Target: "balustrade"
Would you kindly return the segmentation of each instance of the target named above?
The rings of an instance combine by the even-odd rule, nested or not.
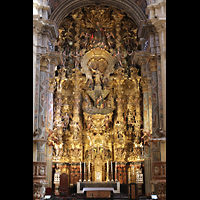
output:
[[[153,162],[152,163],[152,178],[155,179],[159,180],[164,179],[166,179],[166,162],[160,161],[155,161]]]
[[[40,182],[40,180],[42,180],[46,179],[47,169],[47,163],[45,162],[33,162],[33,182]]]

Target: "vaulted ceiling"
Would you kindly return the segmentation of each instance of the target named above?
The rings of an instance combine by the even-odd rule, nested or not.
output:
[[[147,17],[145,13],[146,7],[147,5],[146,0],[122,0],[124,1],[118,0],[49,0],[49,5],[51,9],[51,14],[49,19],[56,22],[57,26],[59,26],[62,21],[68,14],[77,9],[81,7],[92,5],[101,5],[110,6],[123,10],[136,24],[139,28],[141,20],[142,21],[146,21]]]

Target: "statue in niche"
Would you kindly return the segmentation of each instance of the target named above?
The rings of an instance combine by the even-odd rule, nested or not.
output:
[[[101,82],[102,74],[98,68],[95,70],[90,67],[89,67],[95,75],[93,75],[95,78],[95,85],[101,86]]]
[[[103,104],[103,99],[101,95],[100,94],[96,101],[97,108],[101,108],[102,102]]]
[[[71,125],[70,123],[70,127],[72,127],[73,134],[72,139],[74,140],[78,140],[78,133],[81,129],[80,125],[79,124],[79,123],[74,121],[74,123],[73,121]]]
[[[98,42],[102,42],[104,34],[104,31],[102,27],[101,27],[99,22],[96,22],[94,35],[94,39],[98,41]]]

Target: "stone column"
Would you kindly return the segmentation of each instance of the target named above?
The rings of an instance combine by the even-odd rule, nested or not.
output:
[[[149,63],[151,72],[151,76],[152,94],[152,137],[157,137],[157,134],[156,134],[159,127],[159,123],[158,106],[158,90],[157,73],[157,60],[154,54],[149,57]],[[160,146],[159,142],[152,142],[151,145],[151,157],[152,161],[160,161]]]
[[[159,37],[158,33],[155,33],[155,44],[156,48],[157,64],[157,72],[158,88],[158,99],[159,115],[159,128],[163,129],[163,107],[162,90],[162,86],[161,69],[161,61],[160,50]]]
[[[40,63],[40,84],[39,103],[39,128],[41,131],[42,132],[38,135],[37,150],[37,161],[41,161],[45,162],[46,161],[45,154],[45,149],[47,136],[45,133],[45,128],[47,124],[47,113],[48,95],[48,86],[49,82],[48,77],[49,76],[48,71],[48,59],[46,54],[45,54],[41,56]]]
[[[53,130],[53,95],[55,82],[54,78],[51,78],[49,84],[48,97],[48,101],[47,118],[48,116],[47,123],[47,127],[52,130]],[[52,158],[53,148],[54,147],[46,145],[46,153],[47,169],[47,177],[48,187],[52,187]]]
[[[159,35],[160,50],[161,56],[161,72],[162,88],[162,95],[163,111],[163,129],[166,133],[166,22],[164,22],[157,28]]]
[[[148,86],[148,80],[147,78],[143,78],[142,80],[143,98],[143,118],[144,132],[148,134],[150,132],[149,119],[149,103]],[[150,184],[151,178],[151,162],[150,151],[150,147],[146,145],[145,147],[144,145],[144,156],[145,156],[144,160],[144,164],[145,184],[145,190],[146,194],[151,193],[151,182]]]

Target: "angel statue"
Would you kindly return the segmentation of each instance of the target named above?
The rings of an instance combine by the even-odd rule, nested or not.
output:
[[[74,58],[75,64],[75,68],[79,68],[79,64],[81,61],[81,59],[83,56],[81,52],[81,50],[79,54],[78,50],[76,50],[75,55],[73,53],[72,56]]]
[[[46,127],[45,129],[48,134],[48,140],[47,138],[48,142],[47,145],[50,146],[55,146],[56,143],[57,145],[58,141],[58,137],[55,136],[56,130],[56,128],[54,131]]]
[[[119,52],[121,51],[118,49],[117,53],[113,55],[116,57],[116,62],[118,67],[123,67],[122,62],[122,61],[124,58],[123,54]]]

